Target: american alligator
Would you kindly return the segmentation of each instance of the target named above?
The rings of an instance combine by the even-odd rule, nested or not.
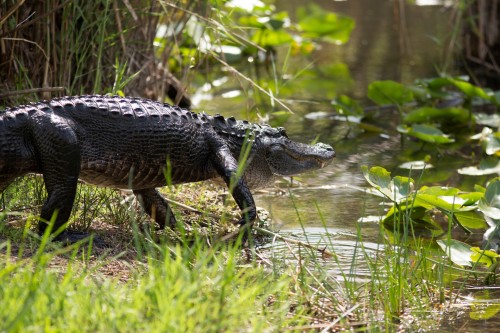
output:
[[[290,140],[283,128],[273,128],[267,125],[259,125],[218,115],[212,116],[202,113],[196,113],[174,106],[145,99],[92,95],[59,98],[10,108],[0,113],[0,193],[17,177],[30,173],[42,173],[48,196],[40,213],[39,232],[45,231],[53,214],[57,213],[53,231],[67,223],[73,205],[78,179],[91,184],[116,188],[131,189],[138,198],[144,210],[163,228],[167,224],[172,227],[176,225],[176,220],[167,202],[155,188],[166,185],[201,181],[214,178],[222,178],[229,187],[236,202],[242,211],[241,225],[251,224],[256,217],[256,208],[250,189],[269,185],[274,175],[293,175],[310,170],[322,168],[331,162],[336,153],[331,146],[320,143],[311,146]],[[238,160],[248,146],[247,162],[242,176],[238,178]],[[71,231],[64,231],[62,237],[72,238]]]

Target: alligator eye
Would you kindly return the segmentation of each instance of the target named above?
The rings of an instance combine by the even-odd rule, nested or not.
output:
[[[288,138],[288,136],[286,132],[285,128],[281,127],[278,127],[277,130],[278,130],[280,135],[286,137],[284,138]]]

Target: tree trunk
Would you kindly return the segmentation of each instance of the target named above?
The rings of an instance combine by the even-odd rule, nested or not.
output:
[[[476,0],[471,2],[464,12],[463,15],[464,28],[463,33],[463,54],[468,66],[471,68],[474,74],[474,79],[481,85],[490,87],[495,89],[500,88],[500,7],[499,0]]]

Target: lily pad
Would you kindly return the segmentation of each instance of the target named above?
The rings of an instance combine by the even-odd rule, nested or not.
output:
[[[470,99],[476,97],[484,99],[489,101],[493,101],[494,97],[487,94],[483,89],[463,80],[453,78],[443,77],[441,78],[437,78],[430,81],[428,83],[429,88],[434,89],[440,89],[446,86],[453,86],[463,93],[466,96]]]
[[[479,209],[487,216],[493,219],[500,220],[500,176],[490,181],[487,187],[483,198],[479,202]]]
[[[489,267],[497,263],[498,259],[500,255],[493,251],[489,250],[482,250],[478,247],[472,247],[471,250],[473,252],[471,255],[471,259],[475,262],[481,263],[488,267]]]
[[[395,104],[400,105],[411,102],[414,99],[412,91],[403,85],[394,81],[386,80],[388,81],[376,81],[369,84],[367,94],[369,98],[379,105]]]
[[[406,177],[397,176],[391,179],[390,172],[385,169],[381,167],[373,167],[369,169],[365,166],[362,166],[362,170],[365,178],[373,187],[379,191],[391,201],[399,202],[409,196],[413,189],[414,180],[410,178]]]
[[[404,117],[404,121],[408,123],[432,123],[436,122],[441,123],[448,122],[456,123],[465,124],[469,122],[472,117],[471,113],[467,110],[462,108],[442,108],[440,109],[432,107],[423,107],[411,111]]]
[[[455,141],[453,138],[451,138],[436,127],[428,125],[415,124],[414,126],[400,125],[397,128],[398,132],[412,136],[426,142],[433,143],[442,144],[451,143]]]
[[[457,196],[439,196],[422,193],[417,193],[415,200],[418,204],[429,209],[437,208],[445,211],[450,213],[462,211],[460,212],[470,211],[476,208],[472,206],[464,206],[465,200]]]
[[[369,169],[367,166],[362,166],[361,168],[364,176],[368,183],[375,188],[381,192],[392,200],[391,195],[392,194],[389,188],[389,185],[391,181],[391,173],[384,168],[376,166]]]
[[[386,215],[383,221],[383,225],[387,230],[400,231],[407,226],[404,225],[408,219],[411,221],[411,229],[415,236],[432,238],[441,236],[444,232],[440,225],[432,218],[431,214],[428,214],[428,210],[425,208],[413,203],[406,205],[393,206]]]
[[[481,304],[482,305],[472,307],[471,310],[470,314],[470,318],[474,320],[481,320],[481,321],[490,319],[495,318],[495,317],[500,311],[500,304],[492,304],[485,307]]]
[[[488,95],[482,88],[475,86],[468,82],[462,81],[460,80],[450,79],[450,83],[452,84],[470,98],[477,97],[490,101],[492,98],[492,96]]]
[[[460,191],[458,188],[442,186],[433,186],[427,187],[429,186],[423,186],[419,191],[419,193],[424,194],[428,194],[438,196],[452,196],[457,195]]]
[[[360,104],[346,95],[341,95],[333,100],[332,99],[332,104],[340,115],[353,116],[361,117],[364,115],[364,111]]]
[[[497,131],[488,135],[485,141],[485,150],[486,154],[491,155],[498,155],[500,152],[500,132]]]
[[[487,158],[483,159],[478,167],[474,166],[461,168],[456,171],[460,174],[474,176],[478,176],[494,174],[500,174],[500,160],[496,157],[492,156]]]
[[[471,256],[473,253],[470,246],[462,242],[452,239],[447,239],[445,240],[438,240],[437,243],[454,264],[461,266],[465,266],[470,267],[472,262]]]
[[[500,116],[499,114],[495,114],[475,113],[476,123],[480,125],[489,126],[495,128],[500,128]]]
[[[324,111],[317,111],[315,112],[311,112],[304,115],[304,118],[309,120],[313,120],[328,119],[333,117],[332,113]]]
[[[476,208],[473,204],[477,202],[482,196],[482,194],[477,192],[467,193],[460,193],[459,189],[451,187],[443,187],[437,186],[427,187],[423,186],[416,194],[415,203],[427,208],[428,209],[438,208],[449,213],[465,212],[473,210]]]
[[[434,167],[432,164],[428,163],[425,161],[410,161],[399,165],[399,168],[403,169],[414,170],[420,170],[429,169]]]
[[[460,225],[468,229],[484,229],[488,227],[488,226],[483,217],[477,213],[473,211],[467,211],[465,212],[457,212],[453,215]]]

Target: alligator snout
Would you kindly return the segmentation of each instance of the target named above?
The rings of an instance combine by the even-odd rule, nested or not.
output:
[[[318,152],[318,155],[322,158],[326,160],[330,160],[334,158],[336,154],[336,153],[333,147],[327,144],[321,143],[317,143],[315,146]]]

